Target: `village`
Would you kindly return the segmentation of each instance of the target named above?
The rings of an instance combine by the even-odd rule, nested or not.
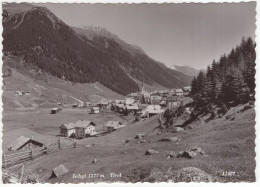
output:
[[[57,3],[12,3],[4,2],[2,6],[2,47],[2,178],[3,184],[27,184],[48,183],[52,184],[113,183],[145,183],[212,182],[217,183],[256,182],[257,158],[256,150],[257,129],[256,64],[257,55],[256,24],[256,2],[222,3],[135,3],[129,4],[75,3],[71,4]]]
[[[68,138],[74,141],[91,137],[95,137],[104,136],[127,126],[128,122],[141,122],[153,116],[164,112],[166,108],[174,109],[182,105],[184,106],[187,102],[191,102],[191,98],[188,98],[192,87],[188,86],[182,88],[159,91],[147,92],[142,83],[142,88],[140,92],[128,94],[125,98],[112,100],[110,99],[103,99],[96,103],[82,102],[80,99],[78,103],[74,103],[69,107],[68,105],[64,106],[61,102],[57,103],[57,107],[48,110],[50,115],[57,115],[65,110],[71,110],[83,112],[86,112],[91,118],[78,119],[64,123],[55,126],[57,134],[55,135],[56,139],[63,137]],[[10,142],[5,148],[8,152],[23,150],[29,150],[47,146],[50,142],[43,139],[42,143],[36,134],[33,138],[34,133],[30,133],[26,132],[25,134],[21,134],[18,138]],[[108,114],[113,117],[106,121],[102,120],[101,124],[93,121],[98,114],[100,116],[98,117],[107,115]],[[29,92],[21,91],[16,91],[14,95],[24,97],[29,96]],[[186,106],[185,111],[190,114],[190,108]]]

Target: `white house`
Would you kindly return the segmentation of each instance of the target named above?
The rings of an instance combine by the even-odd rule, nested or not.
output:
[[[177,96],[183,96],[183,94],[184,94],[182,89],[176,89],[176,91],[175,91]]]
[[[183,89],[184,92],[190,92],[191,90],[191,86],[185,86]]]
[[[78,107],[80,108],[84,106],[84,103],[82,102],[80,103],[78,103],[77,106]]]
[[[91,109],[91,113],[94,114],[96,114],[100,112],[99,107],[92,107]]]
[[[149,115],[150,116],[158,114],[162,112],[161,107],[160,105],[151,105],[147,106],[147,109],[146,110],[148,111]]]
[[[85,120],[80,120],[78,121],[74,124],[75,128],[75,137],[78,138],[83,138],[90,135],[95,132],[95,128],[96,124],[93,123],[93,122]]]
[[[134,103],[135,101],[135,99],[131,98],[126,98],[125,100],[125,104],[128,105],[130,105]]]
[[[151,103],[152,105],[156,105],[160,103],[162,99],[162,96],[153,95],[155,96],[151,96]]]
[[[126,108],[129,113],[132,112],[132,113],[136,113],[139,109],[140,108],[136,105],[126,105]]]
[[[60,128],[60,135],[63,136],[68,137],[83,138],[92,134],[95,133],[95,128],[96,124],[90,121],[86,120],[80,120],[75,123],[63,124]]]

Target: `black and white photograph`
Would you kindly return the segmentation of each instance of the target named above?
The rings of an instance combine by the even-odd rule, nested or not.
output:
[[[221,2],[157,3],[150,2],[128,3],[115,2],[111,3],[64,3],[51,0],[47,3],[34,1],[26,2],[1,2],[2,18],[2,64],[2,112],[2,138],[0,142],[2,149],[2,184],[73,183],[162,183],[199,182],[210,183],[256,183],[256,167],[259,160],[256,159],[257,135],[256,108],[257,104],[256,83],[257,36],[256,31],[257,1],[226,3]]]

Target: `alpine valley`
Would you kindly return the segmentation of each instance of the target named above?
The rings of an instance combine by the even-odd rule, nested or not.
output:
[[[162,63],[150,58],[143,50],[136,46],[126,43],[116,35],[109,32],[106,28],[93,26],[87,26],[83,28],[78,28],[70,27],[57,17],[48,9],[44,7],[37,7],[30,4],[8,4],[3,6],[3,51],[6,56],[6,54],[18,57],[24,62],[23,66],[27,69],[33,69],[64,80],[76,83],[100,83],[106,87],[119,94],[124,95],[140,90],[140,83],[143,82],[151,87],[177,88],[189,85],[193,77],[184,74],[178,71],[168,68]]]

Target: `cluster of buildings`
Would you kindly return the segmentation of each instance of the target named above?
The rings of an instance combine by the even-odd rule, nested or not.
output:
[[[188,86],[181,89],[174,89],[162,91],[156,91],[149,93],[142,87],[141,91],[137,93],[130,93],[127,97],[123,99],[109,100],[104,99],[91,108],[91,114],[98,114],[102,110],[109,110],[126,116],[130,114],[132,115],[139,116],[145,118],[158,114],[162,112],[167,108],[174,108],[179,107],[181,102],[179,101],[178,97],[188,95],[192,88]],[[96,125],[94,122],[86,120],[80,120],[74,123],[64,124],[60,126],[60,135],[66,137],[72,137],[80,139],[91,136],[96,136],[99,134],[96,130]],[[103,132],[110,133],[125,126],[121,122],[117,121],[108,121],[104,126]]]
[[[99,135],[105,133],[110,133],[121,128],[125,127],[127,125],[122,124],[120,121],[108,121],[104,126],[105,130],[104,128],[102,132],[97,132],[96,129],[96,125],[94,122],[86,120],[80,120],[74,123],[62,124],[60,127],[60,136],[72,138],[81,139],[88,137],[98,136]]]
[[[25,95],[29,95],[31,94],[27,91],[17,91],[16,90],[15,95],[21,96]]]
[[[191,91],[191,86],[184,86],[186,87],[181,88],[166,90],[154,91],[150,93],[150,95],[165,96],[189,96],[189,95]]]
[[[120,114],[126,115],[126,116],[130,114],[146,116],[151,116],[160,113],[164,110],[165,107],[172,108],[179,107],[180,103],[178,97],[187,96],[190,94],[191,89],[190,85],[183,88],[167,90],[156,91],[149,93],[145,91],[144,86],[142,86],[142,90],[140,92],[134,93],[129,94],[125,99],[118,99],[113,101],[109,100],[105,100],[101,101],[95,106],[91,108],[91,113],[96,114],[100,112],[100,110],[105,109],[109,109]]]

